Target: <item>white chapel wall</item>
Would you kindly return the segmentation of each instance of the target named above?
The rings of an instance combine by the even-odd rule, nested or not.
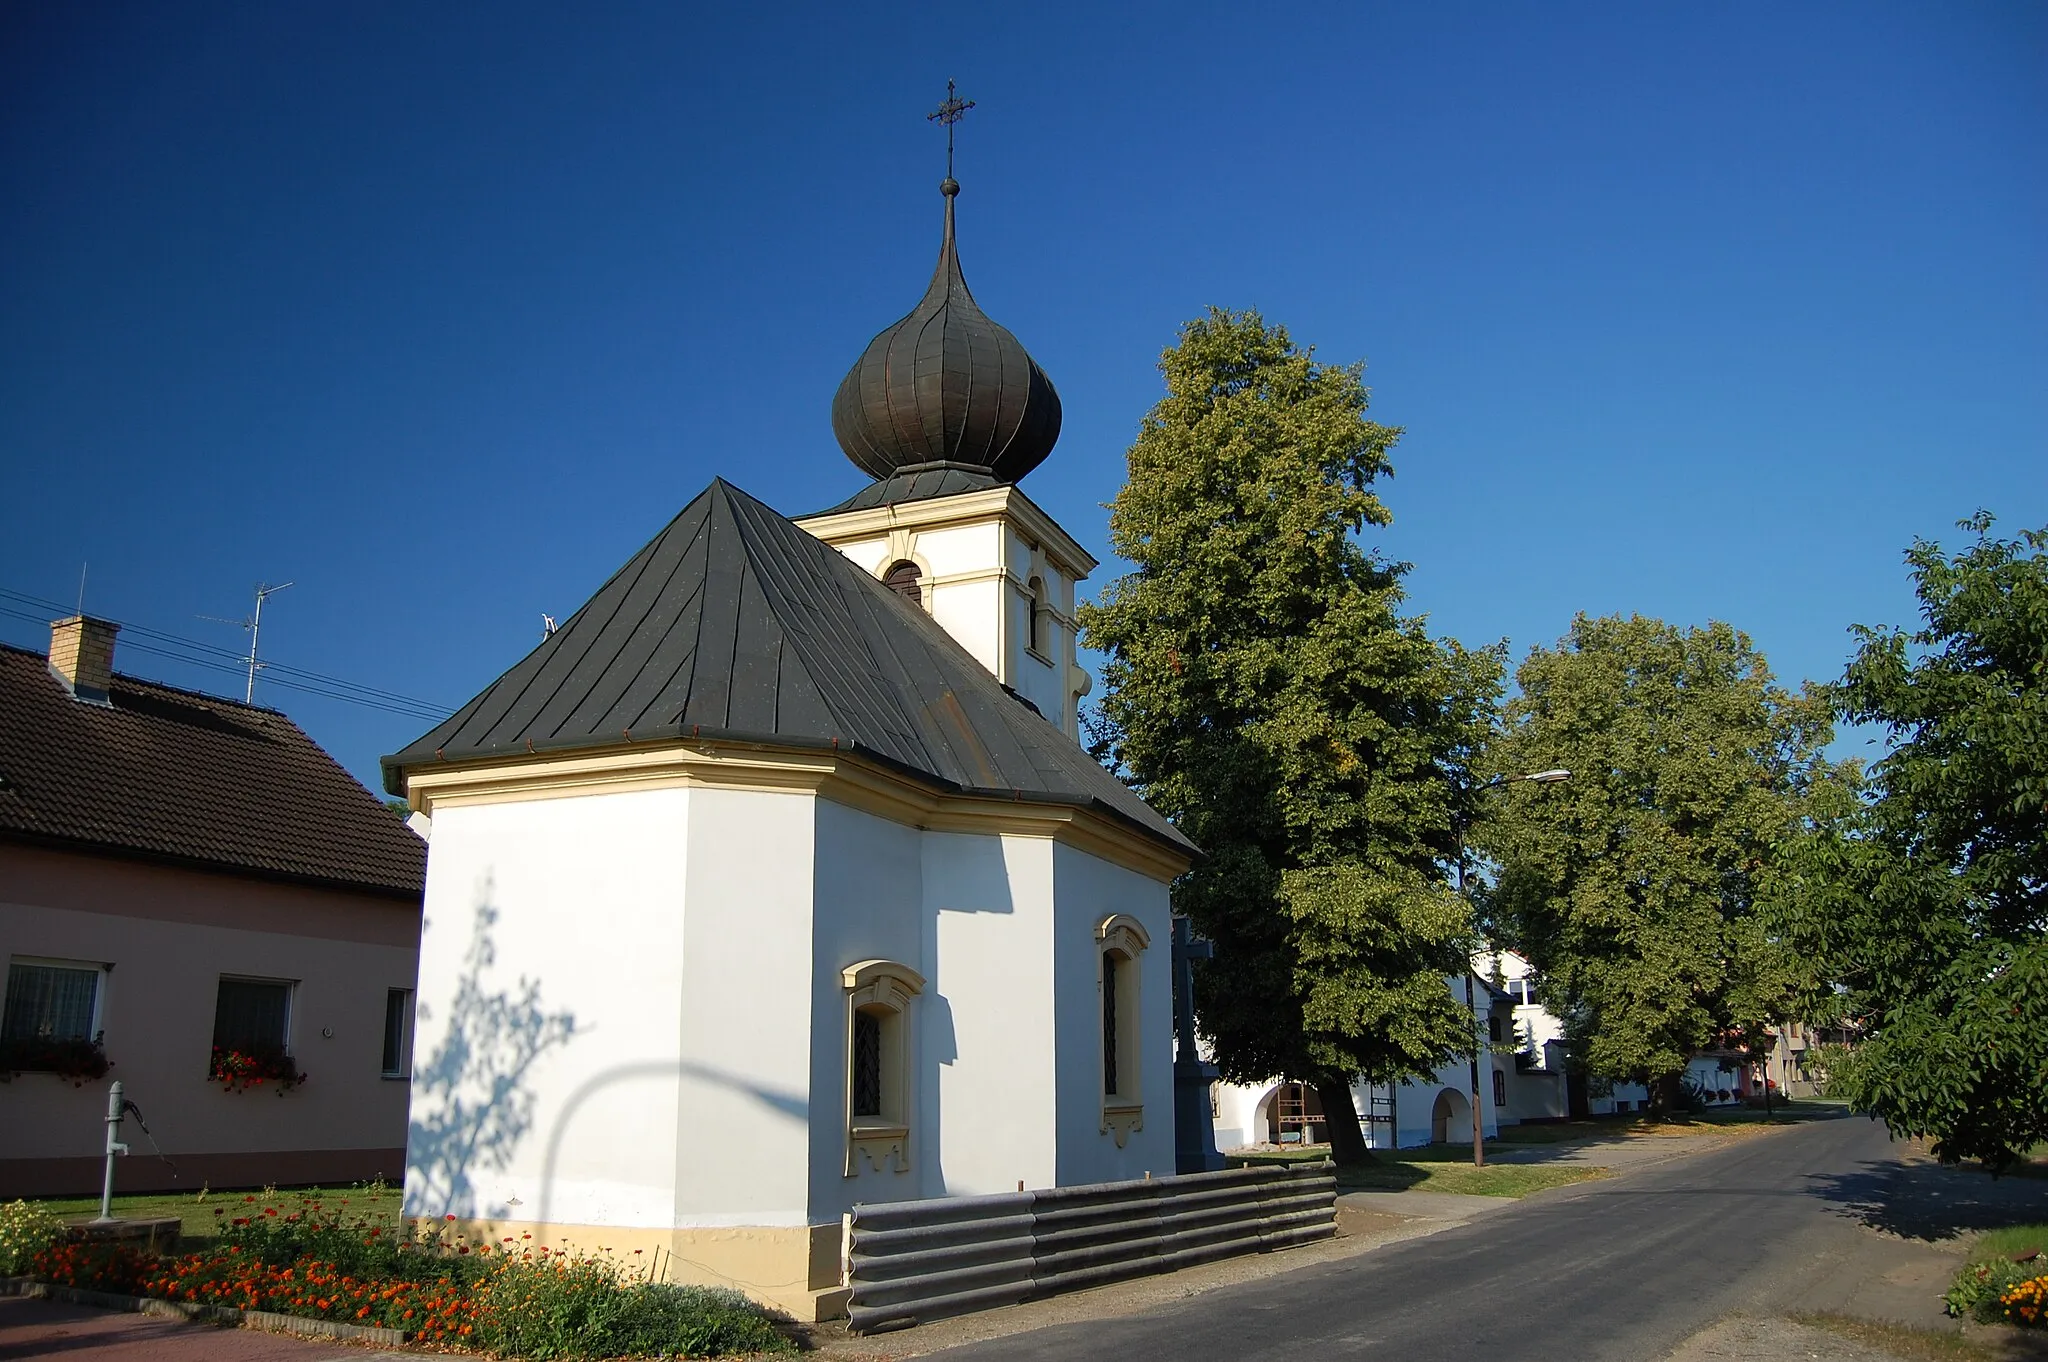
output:
[[[928,1011],[943,1005],[927,958],[923,911],[923,837],[919,830],[820,798],[815,805],[816,851],[813,869],[816,903],[811,1007],[819,1022],[812,1031],[810,1117],[815,1135],[809,1157],[809,1207],[811,1223],[833,1223],[857,1201],[882,1202],[944,1194],[936,1152],[922,1132],[913,1130],[907,1172],[874,1168],[870,1160],[857,1160],[853,1176],[846,1175],[847,1034],[843,1019],[847,1004],[842,972],[847,966],[874,958],[904,963],[927,978],[926,992],[913,1002],[906,1046],[907,1110],[917,1113],[937,1089],[936,1059],[922,1038]]]
[[[927,832],[923,842],[924,922],[927,989],[918,1011],[926,1074],[937,1074],[937,1086],[920,1105],[919,1141],[946,1195],[968,1195],[1052,1186],[1057,1175],[1053,1027],[1053,844],[1048,838]]]
[[[427,875],[405,1213],[651,1227],[671,1225],[678,1122],[677,1065],[683,991],[686,856],[681,831],[691,815],[692,791],[666,790],[437,808]]]
[[[1171,1174],[1174,1170],[1171,990],[1171,922],[1168,886],[1065,844],[1055,844],[1053,854],[1058,902],[1054,972],[1058,1107],[1058,1184],[1069,1185]],[[1140,957],[1140,1081],[1144,1115],[1143,1129],[1130,1131],[1122,1148],[1102,1127],[1103,1075],[1102,1022],[1096,925],[1119,912],[1139,919],[1151,941]]]

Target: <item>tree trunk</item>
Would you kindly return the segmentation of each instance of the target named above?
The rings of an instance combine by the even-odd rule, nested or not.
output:
[[[1341,1167],[1353,1167],[1371,1164],[1373,1160],[1367,1148],[1354,1104],[1348,1077],[1318,1079],[1314,1084],[1329,1133],[1333,1161]]]
[[[1649,1091],[1649,1115],[1652,1122],[1660,1122],[1669,1118],[1673,1111],[1680,1105],[1682,1093],[1682,1072],[1673,1072],[1653,1078],[1648,1085]]]

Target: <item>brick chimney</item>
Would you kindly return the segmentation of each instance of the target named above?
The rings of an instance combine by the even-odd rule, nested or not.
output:
[[[72,696],[81,701],[102,705],[109,705],[114,641],[120,625],[109,621],[78,615],[53,622],[48,668]]]

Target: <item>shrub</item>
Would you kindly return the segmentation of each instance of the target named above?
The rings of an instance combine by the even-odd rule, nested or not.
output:
[[[2038,1268],[2034,1263],[2020,1264],[2003,1258],[1966,1264],[1944,1296],[1946,1311],[1951,1317],[1972,1319],[1980,1323],[1996,1323],[2006,1319],[2000,1299],[2008,1292],[2038,1275]]]
[[[37,1254],[52,1246],[63,1236],[64,1227],[59,1218],[40,1205],[18,1200],[0,1207],[0,1276],[11,1276],[28,1272]]]
[[[794,1349],[754,1303],[735,1291],[635,1280],[608,1256],[522,1256],[505,1262],[480,1285],[481,1342],[496,1352],[540,1360],[650,1355],[713,1356],[731,1353],[786,1352]]]

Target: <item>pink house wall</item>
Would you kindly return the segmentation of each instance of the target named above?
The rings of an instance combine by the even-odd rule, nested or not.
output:
[[[401,900],[0,842],[0,964],[20,955],[111,964],[100,1006],[110,1075],[81,1088],[48,1074],[23,1074],[0,1086],[0,1197],[99,1190],[107,1084],[118,1077],[179,1172],[175,1180],[131,1122],[126,1134],[134,1153],[117,1168],[116,1191],[330,1182],[403,1177],[409,1082],[380,1076],[387,989],[415,987],[420,907]],[[224,974],[296,981],[290,1027],[291,1051],[309,1080],[288,1094],[269,1086],[232,1095],[207,1078],[218,979]]]

